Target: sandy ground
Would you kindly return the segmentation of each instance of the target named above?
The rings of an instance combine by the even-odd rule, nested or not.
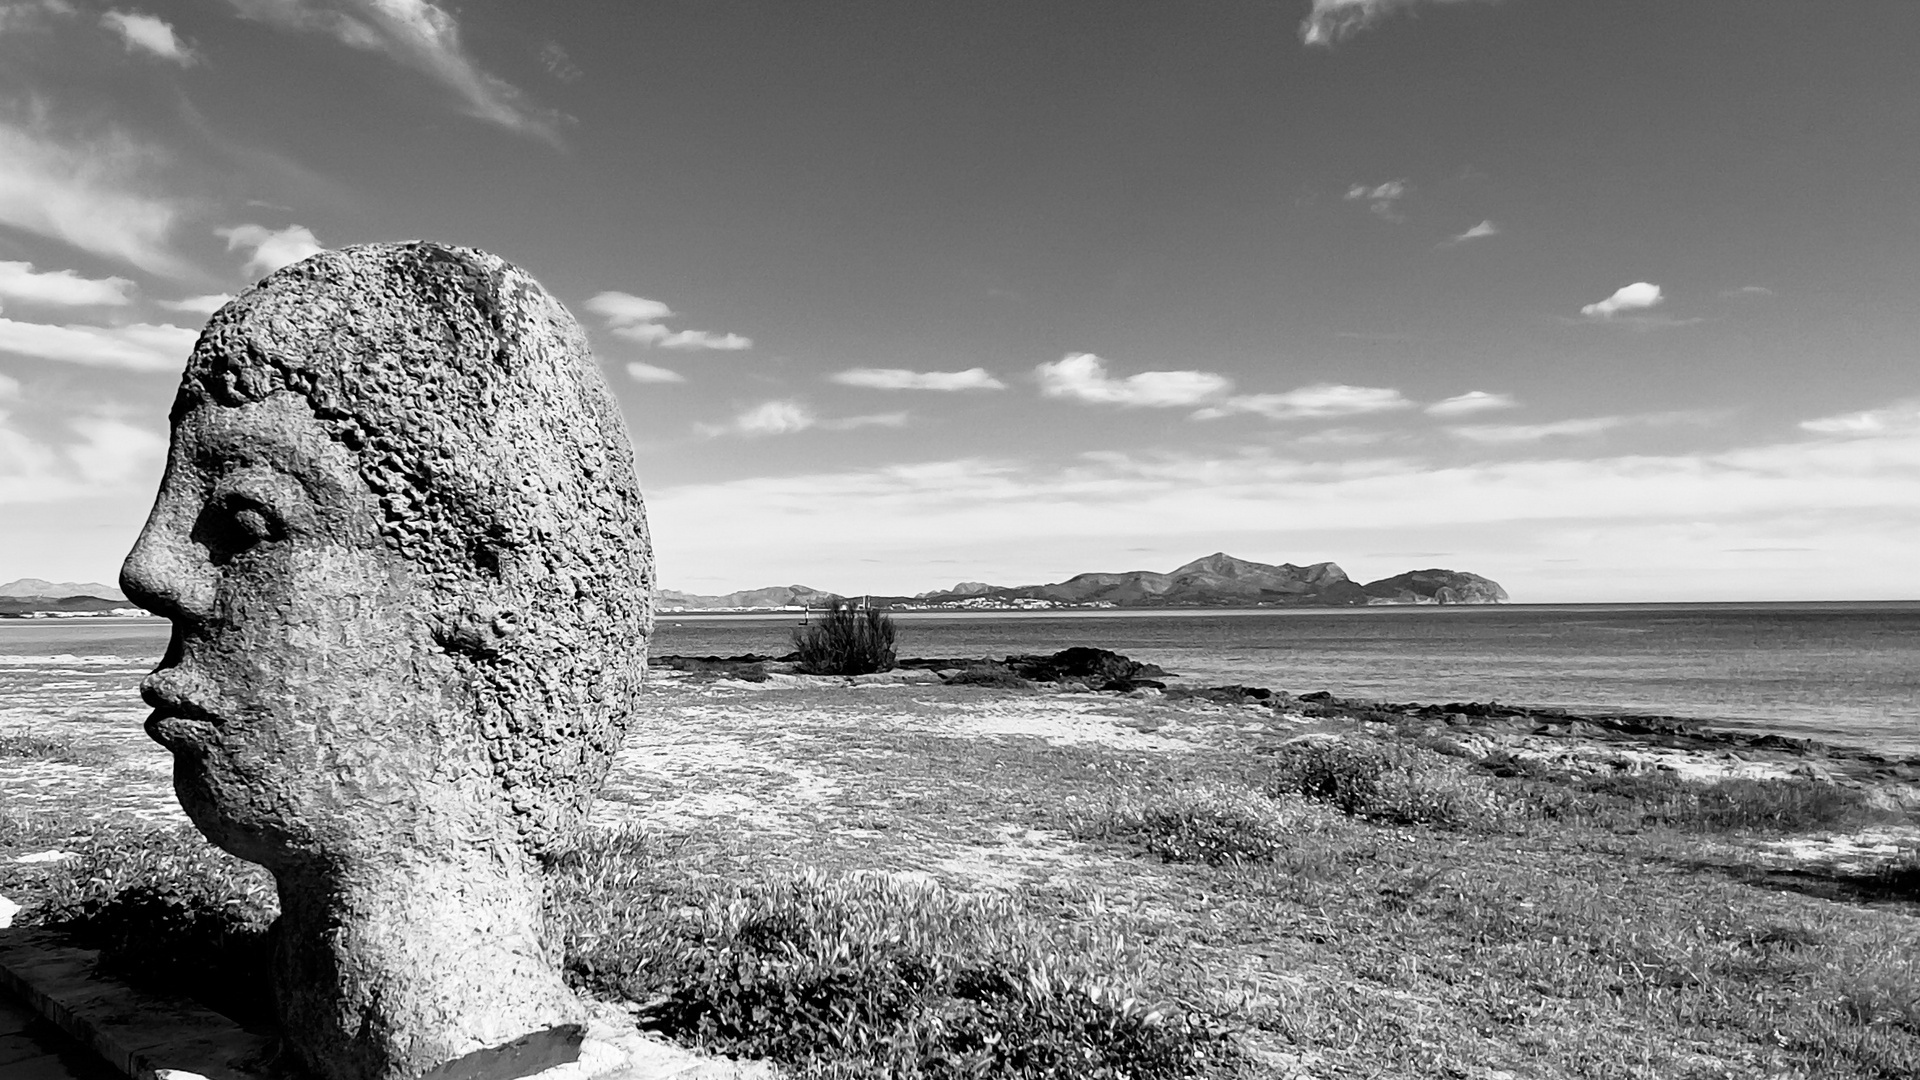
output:
[[[1123,753],[1184,754],[1281,741],[1317,730],[1322,722],[1257,706],[1166,700],[1153,693],[1020,694],[939,686],[924,672],[851,680],[779,676],[759,684],[655,671],[643,716],[631,733],[588,822],[595,828],[631,827],[678,835],[710,827],[745,828],[765,838],[825,836],[850,847],[885,833],[899,801],[936,797],[944,777],[901,777],[896,767],[876,794],[872,762],[914,738],[966,738],[1017,746],[1102,747]],[[108,658],[73,658],[70,672],[42,672],[34,687],[17,687],[0,710],[0,734],[53,735],[89,755],[85,763],[0,757],[0,792],[7,807],[153,824],[187,824],[172,794],[170,759],[141,730],[145,709],[105,690]],[[1818,765],[1787,756],[1675,750],[1523,735],[1457,736],[1476,755],[1497,748],[1564,768],[1592,771],[1670,771],[1692,779],[1817,775]],[[987,832],[913,838],[896,871],[984,887],[1015,887],[1077,857],[1078,843],[1046,830],[1002,822]],[[1920,829],[1881,828],[1855,834],[1754,843],[1757,851],[1786,863],[1868,864],[1920,845]],[[88,709],[71,712],[76,689],[89,693]],[[900,850],[903,837],[891,836],[889,849]]]

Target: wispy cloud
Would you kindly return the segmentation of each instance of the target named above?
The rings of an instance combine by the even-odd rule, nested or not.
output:
[[[1776,291],[1767,287],[1756,285],[1748,285],[1720,292],[1720,297],[1727,299],[1748,299],[1777,296]]]
[[[1895,403],[1888,406],[1851,413],[1805,420],[1799,424],[1800,429],[1819,434],[1857,436],[1920,431],[1920,398]]]
[[[752,348],[753,340],[737,333],[718,334],[700,330],[671,330],[659,321],[676,316],[663,302],[616,291],[606,291],[593,296],[584,304],[588,310],[603,317],[611,334],[654,347],[679,350],[741,351]]]
[[[1580,309],[1582,315],[1590,319],[1609,319],[1623,312],[1636,312],[1648,310],[1664,302],[1663,289],[1658,285],[1646,282],[1637,282],[1621,287],[1604,300],[1585,305]]]
[[[1414,8],[1417,4],[1456,2],[1460,0],[1313,0],[1312,8],[1298,30],[1303,42],[1309,45],[1329,46],[1360,31],[1371,27],[1394,12]]]
[[[181,212],[177,200],[151,194],[151,176],[165,163],[164,154],[117,131],[87,136],[55,131],[44,115],[37,114],[24,121],[0,118],[0,223],[63,242],[88,252],[115,259],[159,275],[184,276],[190,272],[168,247],[167,240]]]
[[[311,230],[303,226],[293,224],[276,231],[257,224],[244,224],[235,227],[215,229],[216,234],[226,239],[228,250],[245,249],[250,252],[244,266],[248,273],[262,276],[325,250]]]
[[[114,9],[101,14],[101,24],[119,34],[129,52],[142,52],[182,66],[191,66],[198,58],[179,38],[170,24],[156,16]]]
[[[164,461],[166,441],[162,434],[115,417],[90,414],[73,417],[48,429],[41,425],[29,433],[10,411],[0,408],[0,505],[67,501],[82,498],[130,496],[137,492],[150,492]],[[4,383],[0,383],[0,401],[8,400]]]
[[[1344,197],[1346,201],[1364,203],[1371,212],[1385,220],[1397,222],[1405,220],[1399,209],[1399,202],[1406,197],[1411,189],[1407,181],[1401,178],[1374,185],[1356,183],[1350,186]]]
[[[1631,421],[1625,416],[1599,416],[1525,425],[1461,425],[1447,429],[1450,434],[1469,442],[1487,445],[1498,445],[1528,443],[1559,437],[1579,437],[1595,435],[1627,425]]]
[[[115,306],[128,304],[134,283],[120,276],[97,279],[85,278],[70,270],[36,271],[31,263],[19,261],[0,261],[0,298],[57,306]]]
[[[180,371],[197,337],[197,331],[173,325],[140,323],[119,327],[79,325],[57,325],[22,322],[0,317],[0,351],[39,359],[91,366],[153,372]]]
[[[676,383],[685,381],[685,377],[671,370],[637,361],[630,361],[625,366],[626,374],[634,381],[644,383]]]
[[[1194,405],[1222,395],[1231,388],[1231,381],[1222,375],[1194,370],[1149,371],[1122,378],[1110,377],[1105,361],[1091,353],[1068,354],[1059,361],[1038,365],[1035,373],[1045,396],[1127,407],[1180,407]]]
[[[1505,409],[1516,407],[1519,403],[1511,395],[1473,390],[1433,403],[1425,407],[1424,411],[1431,415],[1446,417],[1461,416],[1481,412]]]
[[[458,20],[444,8],[426,0],[227,0],[241,16],[294,30],[323,33],[349,47],[378,53],[427,76],[454,93],[469,115],[514,131],[558,143],[559,116],[534,106],[520,89],[480,68],[463,47]]]
[[[235,298],[234,294],[224,293],[216,293],[188,297],[178,300],[155,300],[156,305],[167,309],[186,313],[210,315]]]
[[[710,437],[729,435],[756,437],[796,433],[818,426],[819,420],[812,410],[800,402],[791,400],[771,400],[743,410],[728,422],[716,425],[696,423],[696,430]]]
[[[1331,384],[1316,384],[1287,392],[1236,396],[1197,411],[1193,418],[1203,420],[1214,419],[1237,413],[1251,413],[1275,420],[1311,419],[1349,416],[1406,409],[1414,404],[1394,389]]]
[[[1485,220],[1467,230],[1448,239],[1444,244],[1451,245],[1463,243],[1477,239],[1492,237],[1500,234],[1500,229],[1492,220]]]
[[[830,375],[831,380],[845,385],[890,390],[921,390],[940,391],[995,390],[1005,389],[1006,384],[981,367],[948,372],[916,372],[906,369],[857,368]]]

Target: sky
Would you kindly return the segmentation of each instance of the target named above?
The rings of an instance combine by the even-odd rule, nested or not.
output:
[[[526,268],[580,318],[635,442],[663,586],[704,594],[793,582],[848,593],[1054,581],[1082,571],[1165,570],[1216,550],[1267,563],[1335,561],[1360,582],[1435,565],[1494,577],[1520,602],[1920,599],[1920,3],[1904,0],[579,0],[0,0],[0,576],[112,582],[158,485],[178,371],[208,313],[266,273],[328,246],[424,238],[486,249]]]

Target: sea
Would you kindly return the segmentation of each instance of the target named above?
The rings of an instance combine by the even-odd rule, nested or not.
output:
[[[1687,718],[1715,727],[1813,738],[1899,756],[1920,755],[1920,607],[1920,602],[1434,606],[1275,610],[904,613],[895,616],[902,657],[1000,657],[1095,645],[1162,666],[1190,685],[1238,684],[1394,702],[1496,701],[1512,705],[1557,706],[1588,713],[1649,713]],[[125,716],[136,729],[146,713],[137,700],[137,682],[164,651],[168,627],[159,619],[0,620],[0,731]],[[799,612],[740,615],[662,614],[651,646],[655,655],[783,654],[802,618]]]

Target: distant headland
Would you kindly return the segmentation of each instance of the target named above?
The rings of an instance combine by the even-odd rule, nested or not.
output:
[[[1363,584],[1354,582],[1335,562],[1269,565],[1215,553],[1166,572],[1083,573],[1057,583],[1011,587],[964,581],[950,588],[911,596],[871,595],[863,598],[873,606],[903,611],[1300,607],[1350,607],[1399,604],[1489,604],[1507,602],[1508,594],[1498,583],[1474,573],[1444,569],[1415,570]],[[664,612],[790,610],[824,606],[843,596],[799,584],[746,590],[714,597],[662,589],[658,594],[658,608]]]
[[[0,618],[44,618],[145,615],[143,611],[131,604],[118,589],[97,583],[53,582],[35,578],[23,578],[0,585]]]

